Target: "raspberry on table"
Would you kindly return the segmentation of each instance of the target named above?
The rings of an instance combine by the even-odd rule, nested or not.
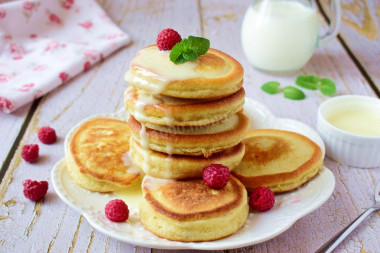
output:
[[[112,221],[117,222],[123,222],[127,220],[129,216],[129,210],[127,205],[123,200],[119,199],[116,199],[109,201],[105,207],[105,213],[107,218]]]
[[[41,127],[39,131],[38,132],[38,137],[41,142],[45,144],[51,144],[55,142],[57,138],[55,130],[53,128],[46,126],[45,127]]]
[[[30,144],[28,145],[24,145],[22,149],[22,158],[26,161],[30,163],[32,163],[38,160],[39,156],[39,148],[38,144]]]
[[[177,43],[181,41],[182,41],[182,39],[178,32],[170,28],[168,28],[163,30],[158,34],[157,39],[157,45],[160,51],[161,50],[171,50],[174,46]]]
[[[29,179],[24,181],[23,182],[24,189],[23,192],[25,197],[33,201],[38,201],[43,198],[46,194],[48,189],[48,183],[47,181],[43,181],[37,182],[39,181],[33,181]]]
[[[268,188],[267,187],[259,186],[251,193],[249,200],[249,204],[252,208],[261,212],[261,211],[265,211],[271,209],[274,205],[275,201],[275,197],[273,192]]]
[[[204,168],[202,175],[204,182],[211,188],[216,188],[214,189],[222,188],[227,185],[230,176],[230,172],[229,168],[223,165],[219,164],[212,164]]]

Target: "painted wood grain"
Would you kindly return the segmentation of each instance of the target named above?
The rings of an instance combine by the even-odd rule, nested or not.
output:
[[[380,0],[341,0],[342,13],[340,35],[343,40],[363,67],[380,91],[380,89],[380,40]],[[331,16],[328,8],[329,6],[329,0],[321,0],[323,8],[330,18]]]
[[[20,157],[22,145],[18,148],[0,187],[0,221],[1,225],[0,236],[1,251],[20,252],[27,250],[31,252],[121,252],[150,252],[150,249],[139,247],[121,242],[108,237],[94,230],[80,214],[68,207],[62,202],[51,187],[44,201],[35,204],[24,197],[22,191],[22,181],[27,178],[50,181],[50,172],[54,164],[64,156],[63,144],[65,135],[74,125],[82,119],[93,114],[115,112],[123,107],[123,95],[127,85],[123,77],[129,66],[129,62],[139,49],[155,42],[158,32],[165,27],[173,27],[183,34],[198,34],[200,30],[200,21],[197,2],[167,1],[163,2],[149,1],[99,1],[104,9],[121,28],[131,35],[133,42],[130,46],[118,51],[100,63],[56,89],[42,99],[22,139],[21,144],[37,142],[37,130],[44,125],[49,125],[56,129],[59,139],[54,145],[40,145],[40,160],[34,164],[29,164],[23,161]],[[187,10],[187,16],[179,12],[183,7]],[[172,26],[175,18],[177,27]]]
[[[281,85],[293,85],[297,74],[316,74],[322,77],[329,77],[336,81],[338,94],[359,94],[371,96],[375,96],[365,79],[358,70],[339,42],[335,40],[324,48],[317,49],[310,62],[296,74],[288,76],[273,76],[258,71],[252,68],[245,57],[240,44],[240,27],[244,13],[249,4],[248,2],[224,2],[207,0],[202,2],[203,30],[205,36],[211,40],[212,47],[228,52],[242,64],[245,70],[245,78],[244,85],[247,96],[255,99],[263,103],[277,116],[299,120],[315,128],[318,105],[328,98],[315,91],[306,91],[307,100],[295,101],[285,99],[280,95],[267,95],[260,90],[260,86],[267,81],[275,80],[280,81]],[[336,180],[336,188],[333,195],[326,204],[319,209],[295,223],[290,229],[279,236],[267,242],[230,252],[313,252],[333,235],[350,222],[366,208],[372,204],[374,181],[380,180],[380,169],[367,170],[341,166],[327,158],[325,163],[334,173]],[[337,251],[342,252],[357,252],[359,248],[373,253],[380,247],[377,239],[380,234],[377,228],[373,228],[364,224],[343,243]],[[367,221],[379,225],[380,221],[377,216]],[[357,173],[361,173],[360,178]]]
[[[1,130],[0,139],[0,171],[3,166],[4,162],[10,151],[16,139],[25,120],[29,110],[31,106],[31,103],[17,110],[11,114],[6,114],[0,111],[0,132]]]

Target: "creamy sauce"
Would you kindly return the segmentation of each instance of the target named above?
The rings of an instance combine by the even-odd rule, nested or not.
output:
[[[170,61],[169,55],[171,51],[160,51],[156,46],[152,46],[141,49],[133,59],[130,64],[130,69],[125,76],[126,81],[132,83],[138,83],[149,88],[157,94],[164,90],[167,83],[179,80],[184,80],[202,77],[202,76],[196,69],[199,64],[199,60],[192,62],[187,62],[177,65]],[[144,76],[152,78],[155,82],[150,82],[135,75],[134,73]]]
[[[142,90],[138,90],[137,93],[137,97],[135,105],[136,105],[136,109],[139,113],[143,113],[146,105],[154,105],[161,104],[162,102],[162,101],[154,96],[155,95],[149,94],[149,93]]]
[[[122,155],[122,159],[124,164],[127,168],[126,173],[134,174],[138,174],[141,175],[142,173],[142,171],[135,165],[134,164],[130,156],[129,151],[128,151]]]
[[[131,186],[122,190],[113,192],[113,193],[116,197],[120,198],[126,202],[129,207],[132,207],[138,209],[142,198],[142,191],[141,184],[141,180],[137,180],[139,181],[135,183]]]
[[[162,103],[162,101],[158,99],[153,95],[143,90],[135,90],[130,87],[128,92],[127,95],[127,99],[135,100],[135,111],[133,116],[139,121],[139,122],[144,121],[145,117],[145,107],[149,105],[158,106]]]
[[[155,191],[159,190],[160,187],[168,183],[176,181],[172,179],[164,179],[156,178],[149,176],[145,176],[143,183],[143,187],[145,187],[150,191]]]
[[[380,112],[375,110],[375,109],[355,107],[351,106],[347,106],[335,111],[329,115],[326,116],[326,120],[333,125],[342,130],[352,133],[365,136],[380,136]]]
[[[126,100],[132,100],[135,105],[135,110],[133,113],[133,115],[137,121],[142,122],[146,122],[145,107],[148,106],[153,106],[164,112],[166,116],[162,118],[167,126],[172,126],[175,120],[172,115],[171,110],[164,106],[194,104],[199,103],[203,103],[216,100],[217,99],[189,99],[177,98],[156,94],[154,95],[144,90],[140,89],[136,89],[131,86],[127,89]]]

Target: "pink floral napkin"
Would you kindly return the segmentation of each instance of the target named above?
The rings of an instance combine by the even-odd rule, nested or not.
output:
[[[93,0],[36,0],[34,1],[16,1],[0,4],[0,110],[9,113],[43,95],[60,85],[72,77],[85,70],[114,51],[130,42],[129,36],[117,27],[98,4]]]

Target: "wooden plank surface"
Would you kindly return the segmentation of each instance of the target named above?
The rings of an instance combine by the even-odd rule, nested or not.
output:
[[[244,86],[248,97],[253,98],[265,104],[276,116],[296,119],[305,123],[314,128],[316,124],[317,106],[327,98],[314,91],[305,92],[308,99],[301,101],[294,101],[285,99],[279,95],[268,95],[259,90],[262,84],[271,80],[276,80],[285,85],[292,85],[297,74],[316,74],[323,77],[329,77],[336,81],[338,94],[357,94],[375,96],[368,84],[338,41],[334,40],[324,48],[317,49],[310,62],[300,71],[294,75],[284,77],[267,75],[252,68],[245,57],[240,45],[240,25],[245,11],[249,3],[244,2],[234,3],[227,2],[214,1],[202,1],[203,19],[205,36],[211,40],[212,46],[227,52],[240,61],[245,70],[245,77]],[[380,171],[375,169],[368,170],[342,166],[326,158],[325,165],[332,170],[336,179],[336,187],[333,195],[328,202],[316,211],[298,221],[290,229],[279,236],[267,242],[249,247],[249,252],[306,252],[313,252],[333,235],[354,219],[367,207],[371,206],[373,202],[373,190],[375,181],[380,180]],[[377,239],[380,235],[380,229],[376,228],[380,223],[377,216],[366,222],[374,223],[374,226],[363,225],[357,230],[338,248],[337,252],[348,252],[358,248],[374,253],[380,247]]]
[[[380,0],[341,0],[342,15],[341,20],[340,35],[343,41],[348,47],[358,61],[364,68],[367,73],[380,92],[380,43]],[[325,12],[330,18],[331,16],[329,9],[329,0],[321,0],[322,5]]]
[[[265,104],[276,116],[297,119],[315,128],[318,105],[327,98],[314,91],[306,91],[307,99],[302,101],[293,101],[285,99],[280,95],[267,95],[260,90],[260,86],[266,81],[277,80],[285,85],[292,85],[297,74],[315,74],[335,80],[338,87],[338,94],[359,94],[375,96],[367,82],[339,42],[335,40],[323,49],[318,49],[312,59],[300,72],[290,76],[273,76],[259,72],[251,67],[245,57],[240,45],[240,27],[243,16],[249,2],[238,2],[209,0],[201,1],[99,1],[105,10],[117,24],[133,37],[133,44],[116,52],[104,61],[55,90],[41,101],[20,144],[37,142],[36,132],[40,126],[49,125],[56,129],[59,137],[58,142],[52,145],[40,145],[41,157],[38,163],[33,165],[26,163],[20,158],[21,148],[18,148],[5,177],[0,186],[0,239],[1,251],[8,252],[82,252],[173,252],[165,250],[148,249],[127,244],[108,237],[94,230],[81,215],[63,203],[51,187],[44,201],[34,204],[23,197],[21,183],[26,178],[50,181],[50,171],[54,164],[64,156],[63,143],[66,134],[75,123],[88,116],[99,113],[115,112],[123,106],[123,93],[127,85],[123,79],[124,74],[128,67],[129,62],[138,49],[155,42],[156,36],[161,29],[171,27],[177,30],[185,37],[189,35],[202,35],[210,39],[212,47],[225,51],[240,61],[245,69],[245,86],[247,97],[253,98]],[[313,252],[333,235],[373,203],[372,194],[375,182],[380,179],[380,170],[353,168],[340,165],[327,158],[324,164],[333,171],[336,179],[336,187],[332,197],[322,207],[296,222],[290,229],[274,239],[254,246],[228,251],[229,252]],[[370,216],[335,252],[376,252],[379,248],[380,224],[379,213]]]
[[[40,126],[48,125],[56,129],[59,139],[54,145],[40,145],[40,160],[35,164],[28,164],[21,159],[21,146],[18,148],[0,187],[0,208],[1,224],[0,239],[1,251],[18,252],[28,249],[32,252],[82,252],[88,250],[95,252],[132,252],[136,247],[108,237],[94,230],[80,214],[68,207],[60,200],[51,187],[43,202],[35,203],[27,200],[22,194],[22,181],[27,178],[50,181],[50,172],[55,163],[64,157],[63,143],[66,133],[80,120],[93,114],[113,112],[118,111],[123,105],[123,93],[127,86],[123,77],[129,66],[129,62],[139,49],[149,44],[154,44],[156,36],[163,27],[173,27],[172,20],[173,13],[185,7],[187,15],[177,15],[175,28],[184,34],[199,34],[200,29],[197,2],[167,1],[163,2],[121,1],[105,1],[100,3],[105,10],[118,25],[132,37],[133,42],[130,46],[118,51],[99,64],[48,94],[40,103],[20,144],[37,142],[37,131]],[[138,252],[143,252],[147,249],[137,247]]]
[[[32,104],[28,104],[11,114],[6,114],[0,111],[0,130],[2,134],[0,134],[0,171],[4,165],[5,160],[7,157],[17,137],[25,120],[29,110]]]

